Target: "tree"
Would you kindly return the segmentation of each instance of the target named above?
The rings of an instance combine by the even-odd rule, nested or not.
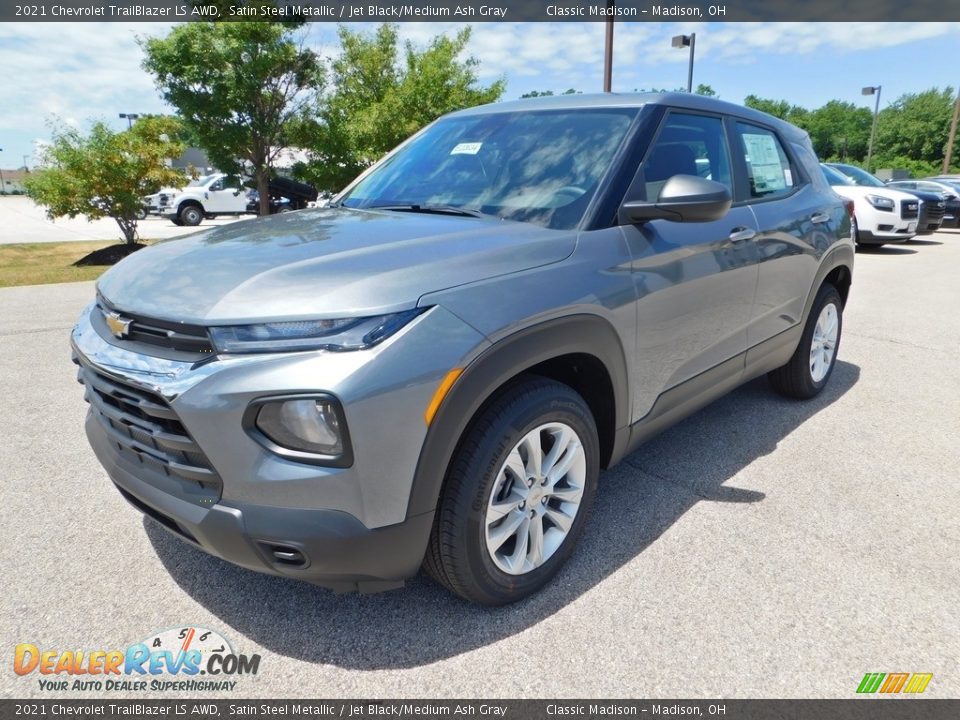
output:
[[[710,85],[702,83],[699,83],[694,91],[694,94],[710,97],[718,97],[718,95]]]
[[[237,172],[243,160],[250,164],[259,194],[261,215],[270,213],[268,185],[273,161],[284,147],[288,146],[297,128],[318,111],[324,73],[321,59],[297,39],[296,24],[261,22],[193,22],[175,27],[166,38],[153,38],[140,42],[145,54],[143,67],[152,74],[164,99],[174,107],[215,164],[225,172]]]
[[[876,165],[891,166],[893,158],[902,157],[934,166],[941,164],[944,158],[954,100],[953,88],[948,87],[942,90],[935,88],[919,93],[902,95],[889,106],[880,112],[875,145]]]
[[[372,35],[353,31],[344,26],[339,27],[341,54],[332,64],[331,82],[333,89],[317,122],[306,122],[300,127],[303,144],[311,149],[311,162],[298,173],[322,190],[338,191],[363,170],[403,140],[440,116],[454,110],[495,101],[502,95],[505,85],[502,78],[485,87],[478,84],[476,70],[479,62],[472,57],[461,59],[471,34],[469,26],[452,37],[437,36],[421,51],[408,41],[400,51],[396,25],[382,24]]]
[[[136,241],[138,215],[142,210],[142,196],[158,191],[161,186],[182,184],[185,175],[168,167],[166,161],[183,153],[184,145],[175,139],[180,130],[177,120],[167,117],[147,117],[139,120],[131,129],[116,133],[101,122],[94,123],[87,135],[74,128],[55,128],[50,144],[45,148],[40,168],[30,174],[25,180],[26,193],[46,209],[49,218],[85,216],[89,219],[114,218],[128,244]]]
[[[867,152],[872,121],[872,113],[868,108],[858,107],[852,103],[838,100],[831,100],[821,107],[802,115],[795,112],[789,117],[790,121],[807,130],[817,154],[824,158],[864,158]]]
[[[782,119],[787,119],[791,114],[795,107],[790,105],[786,100],[774,100],[765,98],[764,99],[752,94],[745,97],[744,104],[748,107],[758,110]]]
[[[535,90],[520,95],[520,99],[554,96],[556,94],[551,90],[539,91]],[[573,88],[569,88],[561,93],[561,95],[567,95],[580,94],[580,91]]]

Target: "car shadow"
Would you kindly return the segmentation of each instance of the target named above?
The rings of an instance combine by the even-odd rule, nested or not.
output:
[[[939,241],[920,239],[915,238],[908,241],[911,246],[934,246],[943,245],[943,243]]]
[[[898,245],[859,245],[855,248],[857,253],[873,255],[893,255],[916,254],[917,250],[912,249]]]
[[[245,570],[208,555],[177,538],[145,516],[145,531],[161,561],[182,590],[230,627],[276,653],[309,662],[363,670],[417,667],[488,645],[532,627],[567,606],[645,550],[698,502],[756,503],[765,500],[760,490],[725,486],[726,482],[754,460],[775,451],[779,443],[799,426],[844,395],[859,380],[860,367],[838,361],[828,387],[817,397],[808,401],[789,400],[774,394],[763,377],[747,384],[646,443],[617,466],[603,473],[591,517],[575,553],[556,577],[534,597],[504,608],[474,606],[449,593],[421,574],[400,590],[377,595],[337,594],[315,586]]]

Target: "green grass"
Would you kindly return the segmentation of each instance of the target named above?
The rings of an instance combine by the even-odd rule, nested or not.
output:
[[[84,281],[94,280],[107,270],[107,266],[72,267],[72,263],[95,250],[115,244],[118,241],[74,241],[76,242],[42,243],[0,245],[0,287]]]

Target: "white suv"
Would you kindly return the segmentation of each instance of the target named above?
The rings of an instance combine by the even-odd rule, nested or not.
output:
[[[907,241],[917,234],[918,224],[922,201],[912,194],[890,188],[877,179],[877,185],[850,176],[831,165],[821,164],[824,176],[838,195],[854,202],[854,213],[852,229],[853,238],[858,245],[880,245]],[[862,172],[866,177],[873,178],[868,173]]]
[[[198,177],[186,187],[169,198],[167,204],[159,209],[160,214],[171,219],[176,225],[196,226],[205,218],[210,218],[222,215],[236,215],[247,214],[248,194],[239,177],[220,173]]]

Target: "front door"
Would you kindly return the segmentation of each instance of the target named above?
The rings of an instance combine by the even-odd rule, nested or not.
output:
[[[702,223],[683,223],[661,220],[622,226],[632,257],[632,269],[638,297],[638,324],[635,363],[634,421],[647,415],[658,395],[744,352],[758,274],[753,238],[757,225],[749,206],[734,207],[720,220]],[[727,185],[733,191],[730,153],[721,117],[676,110],[668,112],[631,188],[630,199],[655,199],[668,178],[681,174],[695,174]]]

